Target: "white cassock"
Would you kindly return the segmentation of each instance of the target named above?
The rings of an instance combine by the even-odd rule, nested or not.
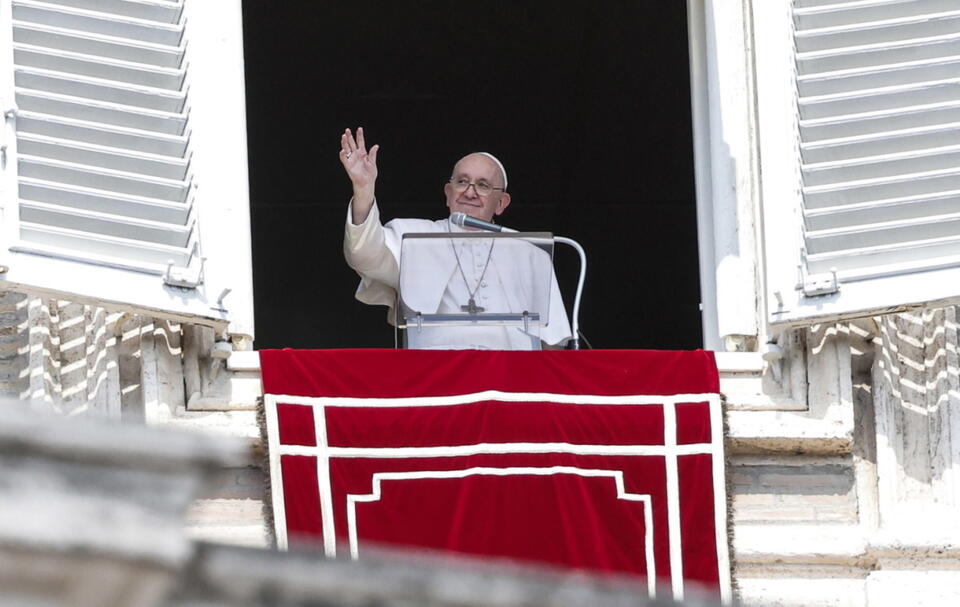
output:
[[[424,314],[443,313],[462,314],[472,292],[475,303],[487,312],[512,312],[535,311],[540,304],[534,300],[536,293],[550,293],[546,326],[540,327],[539,338],[547,344],[560,345],[571,337],[570,326],[551,262],[545,252],[529,244],[502,239],[481,238],[456,240],[456,256],[449,241],[435,241],[443,246],[443,254],[435,254],[439,247],[406,247],[404,263],[419,270],[414,274],[404,271],[403,303],[410,309]],[[345,231],[344,252],[347,263],[362,277],[355,296],[362,303],[388,306],[388,323],[396,323],[396,294],[400,277],[399,264],[401,240],[405,233],[428,233],[465,232],[447,220],[395,219],[382,226],[375,202],[366,220],[358,226],[351,223],[352,209],[348,207]],[[521,327],[473,326],[460,331],[425,327],[414,336],[417,348],[530,349],[531,337]]]

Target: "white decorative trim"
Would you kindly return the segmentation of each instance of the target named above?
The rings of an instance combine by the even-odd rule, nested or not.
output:
[[[426,397],[373,398],[351,397],[311,397],[271,394],[270,397],[285,404],[354,407],[405,407],[448,406],[468,404],[486,401],[493,401],[511,403],[523,402],[542,403],[559,403],[585,405],[658,405],[680,403],[711,402],[719,402],[719,395],[715,393],[706,393],[663,395],[576,395],[547,393],[507,392],[489,390],[479,392],[446,396]]]
[[[715,532],[721,600],[723,605],[731,605],[733,600],[731,571],[728,539],[725,534],[720,533],[720,529],[726,529],[727,521],[727,506],[725,464],[724,457],[715,452],[712,457]],[[711,439],[713,445],[724,445],[723,426],[723,411],[721,405],[711,404],[709,408],[710,416]]]
[[[652,497],[647,494],[633,494],[625,491],[623,472],[618,470],[586,469],[567,466],[554,466],[550,467],[509,467],[505,468],[477,467],[460,470],[393,472],[374,473],[372,477],[372,493],[363,495],[347,494],[347,512],[348,530],[351,558],[356,561],[359,557],[358,532],[356,517],[356,502],[369,503],[381,500],[381,481],[421,479],[449,479],[480,475],[499,476],[526,475],[549,476],[563,474],[570,474],[586,477],[605,477],[613,479],[618,499],[641,502],[644,506],[644,546],[649,598],[656,598],[656,568],[653,543]]]
[[[664,456],[666,472],[666,485],[669,543],[669,553],[673,600],[682,602],[684,593],[683,582],[683,573],[679,492],[679,479],[676,450],[677,443],[676,438],[676,416],[675,403],[663,406],[664,420],[664,447],[668,448]]]
[[[267,395],[264,399],[265,413],[267,428],[269,455],[269,464],[275,536],[278,550],[288,550],[287,526],[285,515],[285,504],[283,492],[282,473],[280,462],[281,454],[279,439],[279,427],[276,398]]]
[[[726,498],[723,454],[722,411],[719,393],[705,393],[669,395],[575,395],[544,393],[516,393],[491,390],[467,394],[436,397],[386,398],[318,397],[265,394],[268,414],[268,426],[274,426],[270,457],[274,486],[274,507],[282,506],[282,477],[279,470],[280,455],[317,456],[325,551],[328,556],[336,555],[336,541],[329,471],[330,458],[378,458],[453,457],[483,454],[521,453],[564,453],[580,455],[664,456],[667,481],[667,510],[671,582],[674,600],[682,600],[684,592],[680,514],[678,455],[711,454],[713,465],[715,530],[722,600],[729,605],[732,596],[727,537],[720,532],[726,528]],[[664,413],[664,445],[583,445],[567,443],[483,443],[471,445],[420,447],[330,447],[327,441],[325,407],[408,407],[465,405],[485,401],[512,403],[560,403],[584,405],[661,405]],[[348,531],[352,558],[358,555],[355,503],[380,500],[379,481],[418,478],[453,478],[476,474],[496,474],[500,471],[527,471],[509,473],[550,474],[591,472],[582,476],[609,476],[618,479],[618,498],[650,502],[650,497],[623,492],[622,471],[594,470],[559,466],[551,468],[474,468],[450,471],[380,472],[372,475],[374,486],[371,495],[348,495]],[[277,403],[313,407],[318,446],[278,445]],[[713,442],[677,445],[676,403],[708,403]],[[648,571],[651,597],[655,594],[655,564],[653,554],[652,511],[645,506],[645,515]],[[286,546],[286,524],[282,513],[275,517],[278,541],[282,534]],[[654,575],[649,575],[650,566],[654,567]]]
[[[325,555],[331,558],[336,557],[336,538],[332,499],[332,490],[330,478],[330,456],[328,448],[325,411],[323,406],[317,406],[312,409],[314,421],[317,449],[317,456],[318,496],[321,508],[322,533]]]
[[[559,443],[480,443],[469,445],[418,447],[316,447],[300,445],[280,445],[281,455],[323,456],[351,458],[396,458],[419,457],[458,457],[483,454],[526,453],[565,453],[578,455],[631,456],[664,456],[669,454],[682,455],[715,454],[716,450],[709,443],[687,444],[669,447],[662,445],[602,445]]]

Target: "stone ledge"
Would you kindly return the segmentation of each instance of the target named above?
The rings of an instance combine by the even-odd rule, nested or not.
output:
[[[842,454],[849,453],[853,446],[853,430],[852,417],[822,418],[811,417],[805,412],[761,411],[727,411],[727,418],[729,431],[728,439],[731,451],[735,453],[787,453]]]
[[[925,528],[921,533],[909,529],[883,530],[867,532],[855,525],[833,525],[820,523],[808,525],[740,525],[735,528],[734,552],[738,570],[751,571],[766,571],[777,576],[802,576],[805,572],[816,573],[825,567],[842,570],[867,572],[881,570],[891,571],[932,570],[960,570],[960,537],[953,535],[950,540],[937,533],[938,524],[917,524]]]
[[[582,573],[574,574],[501,560],[453,557],[425,551],[367,550],[364,558],[357,562],[340,559],[325,559],[320,552],[297,550],[278,552],[212,545],[200,543],[195,561],[190,568],[193,583],[182,589],[172,604],[177,606],[218,604],[325,605],[417,605],[425,607],[460,607],[540,605],[546,607],[674,605],[670,600],[647,600],[645,584],[618,576],[592,577]],[[701,598],[689,588],[683,604],[692,607],[720,607],[715,600]]]
[[[137,425],[124,425],[90,417],[66,417],[34,414],[9,402],[0,431],[0,543],[1,549],[91,554],[138,561],[164,567],[179,566],[192,555],[192,547],[183,530],[182,513],[196,495],[204,479],[224,466],[242,465],[250,461],[242,441],[176,433]]]
[[[248,452],[241,443],[224,438],[219,439],[133,424],[125,424],[92,417],[66,417],[28,412],[22,403],[12,401],[5,403],[3,424],[0,424],[0,453],[30,453],[76,460],[116,463],[121,462],[126,466],[143,466],[152,469],[178,469],[185,465],[200,464],[214,468],[243,466],[249,463]]]
[[[830,525],[821,523],[814,525],[740,525],[735,528],[734,551],[737,565],[800,565],[821,566],[825,565],[861,567],[867,550],[866,542],[861,529],[855,526],[841,525]]]

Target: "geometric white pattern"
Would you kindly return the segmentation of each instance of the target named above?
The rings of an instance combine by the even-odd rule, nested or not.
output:
[[[316,456],[325,554],[336,557],[336,543],[329,463],[331,458],[374,457],[378,458],[449,457],[478,454],[561,453],[586,455],[663,456],[666,464],[667,515],[672,594],[675,600],[682,600],[684,591],[677,456],[706,453],[712,456],[717,557],[719,561],[721,601],[730,603],[732,596],[727,538],[723,532],[726,528],[726,498],[723,453],[722,414],[719,395],[714,393],[659,395],[623,395],[613,396],[489,391],[438,397],[393,398],[315,397],[264,394],[268,430],[273,499],[277,544],[280,549],[286,549],[287,542],[280,460],[281,455]],[[353,407],[454,406],[478,402],[527,402],[611,405],[656,405],[664,407],[664,445],[590,445],[563,443],[489,443],[432,447],[330,447],[327,441],[325,407]],[[374,473],[372,494],[348,496],[348,532],[351,554],[355,559],[358,553],[355,505],[379,500],[381,482],[420,478],[462,478],[470,475],[553,474],[574,474],[582,476],[606,476],[614,481],[618,498],[644,503],[645,543],[649,590],[654,597],[656,577],[648,570],[654,563],[651,506],[650,495],[628,494],[624,489],[622,472],[614,470],[594,470],[563,466],[552,467],[470,468],[459,470]],[[283,445],[279,443],[277,404],[312,406],[317,446]],[[709,443],[676,445],[676,403],[706,402],[710,409],[712,437]]]

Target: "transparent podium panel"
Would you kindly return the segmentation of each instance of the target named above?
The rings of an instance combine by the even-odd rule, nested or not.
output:
[[[401,245],[398,303],[398,328],[404,329],[404,347],[416,349],[471,349],[540,350],[540,330],[549,320],[551,284],[553,277],[553,234],[542,232],[497,233],[483,232],[454,232],[450,233],[404,233]]]

